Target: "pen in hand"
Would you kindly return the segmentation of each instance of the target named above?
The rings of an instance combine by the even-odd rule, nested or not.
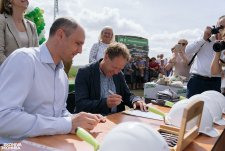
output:
[[[111,90],[109,89],[108,91],[111,95],[116,94]],[[120,101],[123,102],[123,100]]]

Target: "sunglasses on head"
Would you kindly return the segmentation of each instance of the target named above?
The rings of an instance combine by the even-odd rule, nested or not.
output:
[[[177,43],[180,44],[183,46],[187,45],[185,44],[187,43]]]

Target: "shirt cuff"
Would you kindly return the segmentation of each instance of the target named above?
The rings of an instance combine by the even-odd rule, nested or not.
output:
[[[65,134],[71,133],[70,132],[72,128],[72,120],[70,116],[68,117],[63,117],[64,122],[63,120],[64,125],[62,125],[61,130],[62,128],[62,133]]]
[[[136,96],[132,99],[132,104],[140,100],[143,100],[140,98],[142,97]]]

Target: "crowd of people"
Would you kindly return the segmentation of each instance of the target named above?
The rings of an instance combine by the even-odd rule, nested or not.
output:
[[[70,63],[75,55],[82,52],[82,47],[85,40],[85,30],[75,19],[62,17],[55,20],[50,28],[48,41],[38,47],[38,43],[35,25],[24,18],[23,13],[28,8],[29,0],[1,0],[0,17],[0,101],[0,144],[11,142],[16,142],[27,137],[33,137],[43,135],[49,135],[75,133],[76,127],[82,127],[88,130],[94,129],[98,123],[106,121],[103,115],[107,115],[119,112],[125,110],[125,105],[135,109],[139,109],[143,111],[148,111],[143,98],[134,95],[130,90],[128,86],[132,89],[142,89],[144,82],[150,81],[158,77],[158,73],[168,76],[172,74],[178,75],[189,76],[187,98],[207,90],[215,90],[220,92],[223,53],[219,52],[216,53],[212,50],[215,40],[225,40],[224,28],[214,35],[212,35],[212,27],[206,27],[203,37],[195,42],[190,44],[184,39],[179,40],[177,44],[171,49],[172,56],[167,62],[162,53],[155,58],[131,57],[129,50],[124,44],[120,43],[114,42],[114,34],[111,27],[104,27],[100,34],[99,41],[94,44],[90,52],[90,64],[79,69],[75,82],[75,98],[76,106],[74,110],[76,114],[68,112],[66,108],[66,102],[68,95],[68,79],[64,69],[65,63]],[[225,26],[225,15],[218,19],[217,26]]]
[[[143,89],[143,84],[146,82],[152,81],[158,78],[158,76],[160,73],[167,76],[170,74],[171,70],[166,71],[165,68],[167,60],[168,59],[162,58],[164,57],[163,54],[161,54],[157,56],[157,60],[155,57],[150,58],[148,57],[142,57],[140,56],[136,57],[132,56],[128,63],[126,65],[123,70],[123,72],[125,76],[126,81],[130,89]]]

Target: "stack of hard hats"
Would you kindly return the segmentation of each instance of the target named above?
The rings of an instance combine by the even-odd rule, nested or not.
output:
[[[216,137],[220,135],[219,134],[217,130],[213,127],[213,117],[211,113],[209,108],[205,104],[209,101],[205,101],[205,97],[197,96],[196,95],[188,99],[186,99],[178,102],[172,107],[170,111],[167,115],[166,117],[166,121],[167,123],[180,128],[183,115],[184,108],[190,103],[195,100],[204,101],[204,106],[201,120],[200,125],[199,132],[200,132],[212,137]],[[191,121],[187,124],[187,130],[188,130],[194,126],[198,122],[195,120]],[[204,96],[203,94],[202,96]]]
[[[206,94],[201,93],[203,94],[198,94],[191,97],[190,99],[196,100],[200,100],[204,101],[204,106],[208,109],[211,114],[213,118],[213,122],[216,124],[221,125],[225,125],[225,121],[222,116],[222,110],[218,102],[214,100],[217,100],[218,96],[217,95],[213,97],[211,96],[209,96]]]
[[[163,137],[157,131],[153,129],[148,125],[143,123],[133,122],[126,122],[118,125],[108,133],[104,139],[102,144],[100,148],[100,151],[136,151],[138,150],[143,151],[147,151],[151,150],[156,151],[169,151],[169,147]]]

